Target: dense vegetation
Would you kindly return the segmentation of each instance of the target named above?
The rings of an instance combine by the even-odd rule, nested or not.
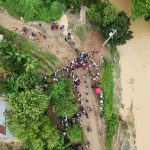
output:
[[[30,42],[25,38],[21,36],[19,36],[15,33],[1,27],[0,28],[0,34],[4,35],[5,40],[2,41],[0,45],[0,57],[3,62],[4,66],[6,70],[9,69],[9,71],[14,71],[19,74],[23,73],[25,70],[26,67],[26,70],[34,69],[33,66],[36,65],[39,70],[45,72],[51,72],[56,64],[57,60],[57,58],[53,55],[47,52],[44,52],[44,51],[37,48],[37,46]],[[38,65],[37,63],[38,61]],[[31,65],[32,64],[34,65]],[[20,67],[21,66],[23,67]]]
[[[71,0],[33,0],[1,0],[0,3],[1,5],[7,9],[9,13],[17,18],[22,17],[27,21],[31,21],[35,20],[38,21],[43,21],[48,23],[52,21],[53,20],[58,20],[66,9],[70,9],[73,12],[79,12],[80,8],[80,7],[83,3],[83,0],[75,0],[77,1]]]
[[[77,128],[73,125],[66,131],[67,135],[74,132],[75,130],[80,133],[76,135],[71,134],[71,138],[70,136],[64,137],[61,132],[58,124],[54,124],[53,118],[48,117],[47,112],[48,107],[51,102],[54,104],[55,112],[57,117],[62,116],[72,117],[77,111],[79,106],[75,102],[75,93],[72,85],[70,80],[66,77],[60,78],[58,82],[53,82],[51,79],[52,70],[50,73],[50,68],[54,67],[57,59],[54,56],[40,50],[33,44],[29,42],[24,38],[18,35],[3,28],[0,28],[0,34],[4,34],[4,39],[0,44],[0,57],[2,61],[0,62],[2,70],[7,70],[11,76],[7,77],[0,81],[1,85],[0,89],[0,93],[5,93],[8,97],[8,102],[10,110],[6,113],[7,123],[10,130],[12,134],[23,142],[25,148],[35,150],[43,150],[48,149],[61,150],[65,149],[66,141],[68,146],[72,145],[76,140],[79,142],[82,140],[80,135],[84,136],[81,128]],[[43,78],[47,74],[47,80]],[[47,85],[47,88],[44,87]]]
[[[50,0],[46,1],[48,0],[26,0],[22,1],[18,0],[2,0],[2,1],[1,5],[5,7],[11,15],[12,15],[18,18],[21,17],[22,17],[27,21],[31,20],[30,21],[34,20],[47,22],[48,23],[52,20],[58,20],[62,14],[65,9],[65,8],[64,4],[63,4],[58,1]]]
[[[41,149],[39,150],[51,149],[55,147],[58,144],[59,136],[57,131],[50,121],[47,116],[43,115],[48,105],[49,98],[43,93],[42,89],[41,89],[37,87],[36,89],[32,90],[26,90],[20,93],[14,93],[9,96],[9,104],[11,111],[7,114],[8,116],[8,120],[7,118],[9,128],[12,133],[13,134],[24,143],[26,147],[34,150]]]
[[[117,34],[113,36],[115,37],[110,41],[111,44],[118,45],[126,43],[126,41],[131,39],[133,38],[132,33],[133,32],[129,31],[130,21],[125,12],[118,12],[116,8],[113,4],[106,0],[102,1],[103,0],[93,0],[95,1],[87,0],[63,0],[65,1],[59,0],[35,0],[31,1],[27,0],[22,1],[14,0],[2,0],[1,5],[5,7],[9,12],[9,13],[18,18],[21,16],[26,20],[37,20],[43,21],[48,23],[53,20],[57,20],[61,17],[62,13],[68,9],[69,9],[73,12],[79,12],[80,9],[82,5],[87,5],[88,7],[88,14],[90,21],[96,25],[102,32],[105,38],[109,38],[109,33],[112,32],[112,29],[117,29]],[[77,33],[81,39],[82,41],[83,39],[83,35],[80,29],[79,30],[78,28]]]
[[[116,45],[121,45],[125,44],[127,40],[129,40],[133,38],[133,34],[132,36],[133,32],[131,31],[129,31],[130,25],[130,20],[127,16],[125,12],[121,11],[123,12],[119,12],[117,18],[112,22],[105,27],[102,28],[102,33],[106,40],[109,36],[109,33],[112,32],[112,29],[117,29],[117,32],[109,42],[110,44],[115,46]]]
[[[103,76],[101,82],[104,95],[104,116],[106,124],[105,137],[106,141],[105,139],[106,145],[106,149],[111,150],[112,150],[113,140],[113,138],[115,134],[118,124],[118,115],[116,110],[114,106],[114,87],[113,72],[113,68],[111,62],[107,59],[105,59],[104,64],[104,69]]]
[[[131,0],[133,5],[132,11],[132,15],[133,19],[136,19],[143,16],[145,17],[145,20],[150,21],[150,1],[148,0]]]
[[[91,21],[96,23],[99,27],[107,27],[105,26],[111,23],[111,22],[115,20],[117,16],[117,12],[116,7],[112,4],[108,2],[106,2],[98,1],[95,5],[94,3],[89,7],[88,14]]]
[[[71,142],[73,143],[77,143],[84,140],[83,131],[79,129],[82,128],[78,125],[80,124],[77,124],[73,126],[69,126],[68,131],[68,136]]]
[[[54,56],[40,50],[34,45],[29,42],[24,38],[21,37],[14,33],[10,32],[6,29],[0,28],[0,33],[4,35],[5,41],[2,41],[0,48],[0,57],[2,60],[2,67],[6,70],[11,72],[12,76],[4,81],[1,85],[0,90],[4,93],[9,94],[9,103],[11,111],[7,113],[9,127],[12,133],[17,137],[22,140],[26,147],[35,150],[39,149],[41,150],[50,149],[61,150],[65,149],[66,141],[60,133],[58,129],[48,117],[46,113],[49,102],[53,104],[56,116],[66,116],[71,117],[78,110],[78,106],[75,102],[75,95],[70,81],[66,78],[60,78],[58,82],[54,83],[49,81],[43,81],[43,75],[50,74],[49,68],[53,69],[57,59]],[[48,23],[53,20],[58,20],[61,16],[63,12],[69,9],[73,12],[79,12],[81,6],[85,3],[88,7],[88,17],[91,22],[98,27],[98,28],[102,33],[105,39],[107,39],[112,29],[117,29],[117,33],[108,43],[115,48],[116,45],[125,44],[127,40],[133,39],[132,33],[129,29],[130,25],[130,20],[125,12],[118,12],[115,6],[106,0],[51,0],[1,0],[0,4],[6,8],[10,14],[18,18],[22,17],[27,21],[31,20],[43,21]],[[113,69],[110,61],[105,59],[104,66],[104,73],[102,79],[102,86],[104,94],[104,116],[106,123],[106,148],[110,150],[112,149],[113,139],[118,123],[118,116],[114,106],[113,91],[114,93]],[[67,130],[67,145],[75,142],[79,142],[83,140],[83,133],[79,125],[78,124],[70,126]],[[144,16],[148,19],[149,16],[148,11],[150,6],[144,5],[139,5],[143,8],[140,11],[138,1],[133,1],[135,7],[133,10],[133,17],[136,18],[140,16]],[[84,36],[83,31],[79,27],[75,33],[83,40]],[[45,83],[49,86],[45,91],[43,87]],[[28,107],[30,103],[33,104],[29,107]],[[30,111],[33,110],[34,114]]]
[[[65,116],[72,117],[74,115],[78,108],[75,102],[75,94],[70,81],[66,78],[60,78],[58,82],[57,83],[52,85],[50,89],[50,95],[51,99],[55,104],[55,110],[57,115],[60,116]]]
[[[117,29],[117,32],[109,42],[110,44],[114,45],[118,45],[125,44],[127,40],[129,40],[133,38],[132,33],[133,32],[129,31],[130,24],[130,20],[127,16],[125,12],[117,12],[116,8],[113,4],[108,2],[109,1],[101,1],[101,0],[96,3],[94,3],[89,7],[88,11],[88,15],[90,19],[101,31],[105,39],[106,39],[111,35],[109,35],[112,31]]]

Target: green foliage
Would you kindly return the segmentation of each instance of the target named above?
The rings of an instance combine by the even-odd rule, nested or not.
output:
[[[84,3],[84,0],[58,0],[65,4],[66,8],[70,9],[72,11],[70,12],[77,13],[79,12],[81,7]]]
[[[7,116],[8,126],[12,134],[13,134],[25,144],[25,146],[31,149],[35,150],[39,149],[40,150],[45,150],[46,148],[51,149],[57,145],[58,143],[59,136],[57,132],[55,127],[53,126],[48,118],[49,117],[44,116],[45,109],[48,107],[48,103],[49,99],[38,86],[36,89],[30,91],[26,90],[24,92],[11,94],[9,98],[9,106],[11,111],[7,113]]]
[[[118,50],[116,46],[117,45],[107,44],[107,46],[110,51],[112,55],[116,53],[117,51],[118,53]]]
[[[50,90],[50,94],[51,100],[53,100],[55,102],[55,106],[56,114],[59,116],[63,116],[68,115],[66,116],[70,117],[76,112],[78,107],[76,103],[75,105],[75,95],[73,89],[73,88],[70,81],[66,78],[60,78],[58,82],[53,84]]]
[[[38,86],[36,89],[30,91],[26,90],[24,92],[18,93],[14,93],[9,96],[9,105],[13,113],[13,117],[21,121],[22,122],[27,122],[32,120],[32,121],[36,120],[36,121],[38,120],[40,115],[43,114],[43,113],[48,106],[48,102],[49,98],[44,94],[43,95],[42,88],[41,90]]]
[[[75,33],[80,39],[82,43],[84,39],[84,35],[83,30],[81,26],[80,26],[75,29]]]
[[[51,99],[54,100],[61,100],[67,98],[69,98],[68,95],[69,94],[68,91],[71,85],[70,84],[68,79],[66,78],[60,78],[58,82],[56,82],[52,85],[50,93],[51,93]]]
[[[106,147],[108,150],[112,150],[112,147],[113,137],[115,133],[116,129],[118,125],[118,115],[114,107],[114,87],[113,72],[113,68],[111,62],[109,60],[105,59],[104,62],[104,69],[103,76],[101,81],[102,83],[102,87],[104,95],[104,116],[106,124],[106,131],[105,129],[106,137]]]
[[[74,143],[83,142],[84,138],[83,132],[79,124],[75,124],[71,126],[69,126],[68,131],[68,138],[69,138],[71,143]]]
[[[48,23],[52,20],[54,19],[55,20],[59,19],[61,17],[62,13],[65,9],[64,5],[61,3],[57,1],[51,0],[53,1],[37,0],[26,0],[22,1],[18,0],[2,0],[2,6],[3,6],[7,9],[10,14],[18,18],[21,16],[22,17],[27,21],[38,20],[36,21],[40,20]]]
[[[13,71],[17,73],[22,73],[26,70],[25,69],[24,67],[21,66],[25,65],[27,60],[25,60],[23,61],[21,57],[21,53],[20,55],[18,47],[14,46],[9,42],[5,41],[2,41],[0,45],[0,56],[2,60],[2,63],[5,69],[11,71]]]
[[[117,11],[115,5],[111,4],[112,3],[99,1],[96,3],[94,3],[89,7],[88,14],[89,17],[92,22],[97,23],[95,24],[99,27],[104,27],[109,24],[116,19],[117,15]]]
[[[25,38],[16,34],[16,33],[10,31],[1,27],[0,28],[0,34],[3,34],[4,36],[5,42],[4,39],[1,43],[0,48],[0,57],[3,61],[3,64],[7,70],[12,71],[16,73],[23,73],[26,68],[26,71],[35,70],[36,68],[41,71],[43,72],[47,71],[48,72],[52,71],[49,69],[53,69],[53,66],[56,64],[57,58],[53,55],[47,52],[41,51],[41,50],[37,48],[37,46],[30,42]]]
[[[51,20],[56,20],[60,19],[60,17],[62,14],[62,10],[66,9],[65,8],[65,6],[61,3],[57,1],[55,1],[51,3],[50,8],[50,12]]]
[[[115,34],[111,40],[109,40],[109,43],[115,46],[116,45],[120,45],[125,44],[127,40],[129,40],[133,38],[132,33],[133,32],[129,31],[130,25],[130,20],[127,16],[125,12],[122,12],[124,11],[118,13],[115,6],[111,3],[107,1],[99,1],[96,3],[92,3],[89,8],[88,10],[88,14],[90,21],[94,23],[101,31],[105,39],[107,39],[109,36],[110,32],[112,32],[112,29],[116,30],[117,28],[117,33]]]
[[[25,74],[21,74],[19,77],[17,74],[12,74],[12,76],[8,78],[6,78],[5,83],[5,88],[4,86],[5,92],[3,93],[11,93],[16,92],[18,93],[20,91],[24,91],[26,89],[30,90],[35,89],[36,86],[42,86],[43,82],[42,84],[43,77],[42,75],[38,75],[33,73],[23,73]]]
[[[102,87],[105,98],[104,105],[104,115],[106,120],[110,120],[110,119],[112,115],[113,104],[114,86],[113,74],[113,70],[111,62],[109,60],[105,59],[104,64],[104,70],[102,79],[101,83],[102,81]]]
[[[59,116],[65,116],[72,117],[74,113],[75,114],[77,111],[77,106],[74,101],[73,103],[72,100],[68,99],[64,99],[66,100],[60,100],[55,102],[55,106],[56,114]]]
[[[127,16],[125,12],[123,12],[123,11],[119,13],[116,19],[105,27],[102,28],[102,33],[106,40],[109,36],[109,33],[112,32],[112,28],[113,29],[117,30],[117,32],[109,42],[110,44],[115,45],[121,45],[126,43],[126,41],[132,39],[133,37],[132,33],[134,32],[130,31],[129,32],[130,24],[130,20]]]
[[[16,121],[15,120],[11,120],[9,123],[9,128],[11,132],[12,133],[23,142],[23,143],[27,149],[38,150],[52,149],[58,145],[59,136],[56,129],[52,124],[47,116],[42,116],[37,122],[33,121],[29,124],[25,123],[20,124]]]
[[[84,4],[89,7],[93,4],[98,4],[99,1],[103,1],[101,0],[84,0]]]
[[[150,1],[148,0],[132,0],[133,5],[132,12],[132,18],[135,19],[136,19],[143,16],[144,16],[146,20],[147,17],[147,21],[150,21]]]

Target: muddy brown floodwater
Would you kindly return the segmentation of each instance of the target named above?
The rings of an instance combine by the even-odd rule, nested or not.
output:
[[[121,55],[120,62],[121,66],[121,70],[122,92],[122,102],[125,106],[125,109],[121,112],[125,115],[127,110],[130,106],[130,105],[133,100],[133,110],[135,118],[136,136],[136,141],[137,149],[140,150],[149,150],[150,148],[150,23],[145,22],[143,18],[141,18],[131,23],[131,29],[134,33],[134,39],[131,40],[126,44],[117,48],[120,50]],[[132,6],[129,0],[110,0],[116,5],[119,10],[125,10],[129,16],[130,14],[131,16],[131,8]]]

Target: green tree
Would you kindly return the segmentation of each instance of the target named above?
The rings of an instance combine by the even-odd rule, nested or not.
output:
[[[89,7],[88,11],[88,15],[91,21],[97,24],[99,28],[100,27],[104,27],[112,22],[116,19],[117,15],[117,11],[115,5],[111,4],[113,3],[99,1],[98,2],[94,4],[94,3]]]
[[[9,41],[6,41],[2,42],[2,43],[0,47],[0,57],[2,58],[2,62],[5,68],[11,71],[15,72],[19,74],[25,72],[25,71],[28,72],[35,71],[35,70],[37,66],[37,65],[36,61],[32,59],[29,55],[25,54],[24,54],[19,50],[18,46],[14,45],[10,42]]]
[[[67,8],[71,10],[71,11],[75,13],[79,12],[81,7],[84,3],[84,0],[60,0],[61,2],[65,4]]]
[[[36,88],[36,86],[41,86],[43,85],[42,80],[43,82],[43,77],[42,75],[38,75],[34,73],[25,73],[21,75],[18,76],[17,74],[13,73],[12,76],[5,79],[5,88],[7,91],[7,93],[11,93],[10,94],[15,92],[19,93],[18,92],[26,90],[24,89],[31,90],[32,90]]]
[[[132,36],[133,32],[131,31],[129,31],[130,25],[130,20],[127,16],[125,12],[124,13],[123,11],[119,13],[116,19],[105,27],[102,28],[101,31],[103,35],[105,38],[106,40],[109,36],[110,32],[112,32],[112,28],[113,29],[117,30],[117,32],[109,42],[110,44],[115,45],[120,45],[125,44],[127,40],[129,40],[133,38],[133,34]]]
[[[2,6],[3,6],[8,10],[10,14],[18,18],[21,16],[22,17],[26,20],[29,21],[36,20],[40,21],[38,20],[44,21],[48,23],[52,20],[57,20],[61,17],[62,13],[63,12],[65,8],[63,4],[58,1],[50,0],[16,0],[1,0]]]
[[[52,102],[53,100],[55,104],[54,108],[55,106],[56,114],[59,116],[63,116],[68,115],[66,116],[70,117],[76,112],[78,107],[76,103],[75,105],[75,95],[73,89],[73,87],[70,81],[71,80],[69,80],[65,77],[61,78],[60,77],[59,81],[53,84],[50,90],[50,95]]]
[[[15,73],[19,75],[25,72],[25,69],[24,64],[27,63],[28,59],[32,60],[28,62],[33,62],[32,64],[34,65],[35,71],[36,72],[43,72],[41,73],[47,72],[47,74],[51,74],[53,72],[51,72],[54,67],[56,64],[56,62],[57,58],[53,55],[47,52],[42,51],[37,47],[25,38],[21,36],[20,36],[16,33],[10,31],[4,28],[0,27],[0,33],[4,35],[4,39],[6,39],[2,41],[0,45],[0,58],[2,61],[2,66],[4,66],[5,70],[8,70]],[[39,65],[35,65],[35,63],[32,61],[35,61],[35,59],[37,64]],[[33,68],[32,66],[28,68]]]
[[[7,120],[8,126],[12,134],[22,141],[28,149],[29,148],[35,150],[39,149],[40,150],[51,149],[57,145],[58,144],[59,136],[56,129],[47,116],[43,115],[48,106],[48,103],[49,99],[38,86],[36,89],[30,91],[26,90],[24,92],[11,94],[9,98],[9,103],[10,111],[6,114],[7,116]]]
[[[132,15],[133,19],[136,19],[143,16],[146,18],[144,19],[150,20],[150,1],[148,0],[131,0],[133,5],[132,11]]]
[[[82,129],[79,124],[75,124],[71,126],[69,126],[68,131],[68,138],[69,138],[71,143],[73,143],[82,142],[84,139],[84,137]]]
[[[40,115],[43,114],[43,113],[48,106],[48,102],[49,98],[43,93],[42,88],[41,90],[38,86],[36,89],[30,91],[26,90],[24,92],[18,93],[14,93],[10,95],[9,100],[9,105],[13,113],[13,117],[17,119],[19,119],[24,122],[29,120],[38,120]]]
[[[59,81],[53,84],[50,91],[50,95],[52,100],[61,100],[67,98],[69,98],[68,95],[70,91],[71,87],[71,85],[68,79],[66,78],[60,78]]]
[[[57,1],[55,1],[51,3],[50,8],[50,12],[51,20],[57,20],[61,18],[59,17],[63,14],[62,13],[65,9],[65,5]]]
[[[77,104],[74,104],[76,103],[69,99],[66,100],[60,100],[55,102],[55,106],[56,114],[59,116],[65,116],[72,117],[77,111],[77,107],[78,109]]]

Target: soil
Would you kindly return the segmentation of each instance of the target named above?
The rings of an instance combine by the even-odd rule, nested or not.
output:
[[[46,35],[47,39],[45,40],[46,44],[42,46],[43,39],[40,39],[40,42],[35,41],[31,41],[37,44],[40,48],[49,52],[57,56],[59,60],[58,65],[58,67],[62,67],[62,66],[67,64],[69,60],[73,60],[76,56],[76,54],[74,50],[75,47],[85,52],[100,49],[101,45],[103,42],[101,35],[95,31],[89,32],[85,32],[85,38],[83,44],[82,44],[77,36],[72,32],[73,38],[74,36],[75,46],[68,44],[61,35],[63,31],[60,30],[56,31],[51,31],[49,25],[42,23],[42,27],[38,27],[38,22],[33,22],[25,23],[19,20],[17,20],[10,16],[6,12],[2,12],[1,14],[0,12],[0,25],[12,31],[14,31],[13,30],[12,26],[15,25],[19,30],[17,31],[18,35],[23,26],[25,26],[29,27],[31,31],[37,34],[40,32]],[[79,70],[81,71],[76,71],[76,72],[81,80],[81,84],[80,89],[82,97],[89,100],[89,104],[84,104],[84,107],[91,107],[92,111],[91,115],[88,119],[83,116],[81,119],[86,140],[90,142],[89,150],[100,150],[104,149],[103,144],[104,138],[103,134],[100,134],[101,131],[104,130],[104,123],[103,119],[100,119],[99,114],[100,112],[99,105],[100,107],[98,98],[94,93],[94,92],[91,87],[92,83],[91,79],[90,78],[86,78],[86,82],[88,83],[84,83],[85,79],[81,77],[83,74],[87,74],[87,72],[83,70]],[[105,55],[103,56],[108,56],[108,50],[104,46],[101,50],[99,55],[95,55],[95,57],[94,58],[98,65],[101,65],[102,59],[100,56]],[[79,23],[80,24],[79,20],[75,20],[71,19],[73,15],[68,13],[67,16],[70,24],[72,25],[70,30],[71,30],[75,27],[74,22],[78,24]],[[86,19],[85,21],[85,11],[87,11],[83,8],[82,12],[80,15],[81,17],[83,12],[83,16],[82,18],[85,26]],[[87,127],[88,125],[92,129],[91,133],[87,132]],[[88,88],[84,87],[88,85]],[[73,18],[77,18],[79,17],[75,17]],[[81,23],[83,26],[82,22]],[[50,45],[49,47],[47,46]]]

